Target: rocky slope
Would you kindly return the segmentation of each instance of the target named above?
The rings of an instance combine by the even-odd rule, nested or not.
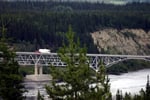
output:
[[[113,29],[109,28],[111,29],[105,29],[97,31],[98,32],[91,33],[93,40],[98,49],[101,53],[105,53],[118,54],[122,54],[143,55],[150,55],[150,31],[146,32],[144,30],[140,29],[125,29],[121,30]]]

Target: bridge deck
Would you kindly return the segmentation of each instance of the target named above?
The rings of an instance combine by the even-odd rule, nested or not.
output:
[[[57,53],[45,53],[29,52],[16,52],[16,58],[15,58],[21,66],[22,65],[34,65],[47,66],[51,65],[56,66],[66,66],[65,62],[61,61],[61,60]],[[102,61],[103,61],[103,62],[106,67],[109,66],[110,66],[119,62],[122,61],[130,59],[140,59],[150,61],[150,55],[121,55],[105,54],[87,54],[88,61],[87,61],[89,64],[89,66],[95,69],[97,69],[99,65],[99,62]],[[1,58],[0,58],[1,61],[3,59]]]

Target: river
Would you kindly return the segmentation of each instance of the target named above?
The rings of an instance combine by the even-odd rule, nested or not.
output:
[[[111,85],[111,89],[112,95],[115,95],[118,89],[122,90],[122,93],[129,92],[133,94],[135,94],[139,93],[139,92],[141,89],[142,87],[145,91],[145,87],[147,82],[147,75],[150,75],[150,69],[145,69],[141,70],[133,72],[125,73],[121,75],[109,75]]]
[[[147,75],[149,74],[150,76],[150,69],[143,69],[145,70],[141,70],[133,72],[126,73],[119,75],[109,75],[111,87],[111,91],[113,96],[115,96],[116,93],[118,89],[123,91],[122,92],[122,93],[129,92],[133,94],[138,93],[141,89],[141,88],[145,89],[146,84],[147,80]],[[28,93],[25,93],[26,96],[30,98],[30,100],[34,100],[32,99],[37,97],[34,97],[37,95],[38,89],[42,95],[45,95],[45,100],[46,100],[48,95],[46,95],[46,92],[44,88],[44,84],[48,83],[43,81],[37,81],[39,82],[33,81],[34,82],[28,81],[30,82],[25,82],[26,86],[24,86],[28,89]],[[29,100],[28,98],[27,100]]]

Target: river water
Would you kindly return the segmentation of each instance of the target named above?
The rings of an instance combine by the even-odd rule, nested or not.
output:
[[[109,75],[111,87],[111,91],[113,96],[115,96],[116,93],[118,89],[123,91],[122,92],[122,93],[129,92],[132,94],[139,93],[142,87],[145,91],[145,87],[147,82],[147,77],[148,73],[150,76],[150,69],[143,69],[145,70],[141,70],[133,72],[126,73],[119,75]],[[30,82],[25,82],[25,87],[29,90],[27,91],[29,92],[25,93],[25,97],[26,95],[28,99],[26,100],[36,100],[37,93],[39,90],[41,94],[44,95],[45,95],[45,100],[47,99],[48,95],[46,94],[46,90],[44,88],[44,84],[49,83],[49,81],[45,82],[41,81],[42,82],[38,81],[39,82],[33,81],[34,82],[28,81]],[[28,98],[29,96],[30,98],[30,99]]]
[[[147,75],[150,75],[150,69],[142,69],[144,70],[134,71],[136,72],[131,72],[120,75],[109,75],[111,85],[111,89],[112,95],[115,95],[118,89],[123,91],[122,92],[122,93],[129,92],[133,94],[135,94],[139,93],[139,92],[141,89],[142,87],[145,91],[145,87],[147,82]]]

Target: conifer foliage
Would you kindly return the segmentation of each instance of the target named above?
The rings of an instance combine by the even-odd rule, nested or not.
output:
[[[24,91],[24,87],[23,84],[22,86],[23,78],[19,72],[19,67],[18,63],[15,60],[15,53],[9,49],[8,44],[6,42],[5,33],[6,29],[4,28],[4,24],[1,29],[0,36],[1,36],[0,41],[0,99],[5,100],[22,100],[24,97],[23,98],[22,94]]]
[[[53,78],[52,81],[52,86],[46,86],[47,93],[49,94],[50,98],[56,99],[75,100],[106,100],[111,97],[109,90],[109,86],[108,81],[109,83],[108,77],[105,78],[105,76],[104,67],[101,67],[100,73],[96,72],[96,73],[93,77],[91,74],[91,67],[90,69],[89,64],[87,61],[88,59],[86,55],[86,48],[82,48],[80,47],[80,43],[78,40],[77,43],[74,42],[75,34],[72,30],[70,26],[69,29],[66,35],[68,42],[66,47],[65,43],[61,49],[60,47],[58,54],[60,57],[62,61],[66,63],[66,66],[63,68],[59,68],[52,66],[51,67],[51,74]],[[58,80],[61,80],[61,82],[57,83]],[[107,79],[107,83],[106,81]]]
[[[146,91],[146,99],[149,100],[150,100],[150,85],[149,76],[148,74],[147,78]]]

